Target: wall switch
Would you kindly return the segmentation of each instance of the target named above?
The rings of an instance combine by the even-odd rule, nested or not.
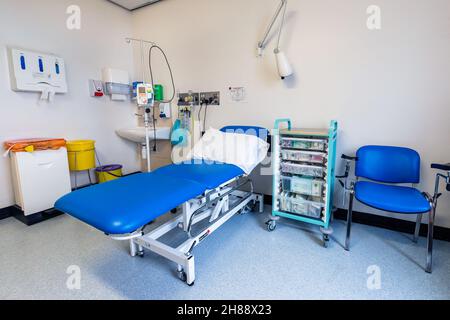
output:
[[[104,95],[104,89],[103,82],[99,80],[89,80],[89,84],[90,96],[93,97],[103,97]]]
[[[219,106],[220,104],[220,92],[204,92],[200,93],[200,103],[206,104],[210,106]]]

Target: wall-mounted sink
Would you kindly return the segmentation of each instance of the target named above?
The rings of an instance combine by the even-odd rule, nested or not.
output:
[[[145,136],[145,127],[135,127],[133,128],[129,128],[116,130],[116,132],[120,137],[133,142],[138,143],[144,144],[146,139]],[[156,130],[156,140],[170,140],[171,128],[169,127],[157,127]],[[154,128],[149,128],[150,136],[150,140],[155,140],[155,135]]]

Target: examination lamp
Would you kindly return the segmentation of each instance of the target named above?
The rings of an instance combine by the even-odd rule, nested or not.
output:
[[[287,7],[287,0],[282,0],[268,28],[267,29],[263,38],[258,44],[258,56],[262,56],[263,51],[267,44],[267,40],[270,33],[277,20],[282,12],[282,18],[280,27],[278,35],[277,45],[274,51],[277,64],[278,71],[281,78],[283,80],[287,77],[293,74],[293,70],[284,52],[280,50],[280,43],[281,39],[282,31],[284,24]]]

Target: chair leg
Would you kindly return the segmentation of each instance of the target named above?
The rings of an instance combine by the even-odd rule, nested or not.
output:
[[[429,213],[428,233],[428,237],[427,242],[428,242],[427,249],[428,249],[427,258],[426,272],[428,273],[432,273],[432,260],[433,240],[434,223],[435,211],[435,206],[433,205],[432,209]]]
[[[417,217],[416,222],[414,235],[413,242],[415,243],[419,242],[418,241],[420,230],[420,228],[422,220],[422,214],[418,214]]]
[[[347,219],[347,228],[345,244],[345,250],[348,251],[350,250],[350,242],[351,230],[352,218],[353,204],[354,196],[354,192],[351,192],[350,195],[349,199],[349,203]]]

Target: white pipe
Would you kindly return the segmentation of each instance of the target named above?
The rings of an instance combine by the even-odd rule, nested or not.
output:
[[[146,109],[144,109],[145,115],[144,114],[145,122],[145,126],[146,144],[147,172],[151,172],[151,164],[150,140],[149,121],[149,114]]]
[[[151,156],[150,145],[149,114],[146,108],[144,108],[144,119],[145,133],[146,155],[147,168],[147,172],[151,172]],[[126,42],[128,43],[135,42],[139,42],[140,46],[141,59],[142,77],[142,82],[145,83],[145,70],[144,65],[145,63],[144,44],[147,43],[151,45],[156,45],[156,43],[154,42],[149,41],[141,39],[131,38],[125,38]]]

